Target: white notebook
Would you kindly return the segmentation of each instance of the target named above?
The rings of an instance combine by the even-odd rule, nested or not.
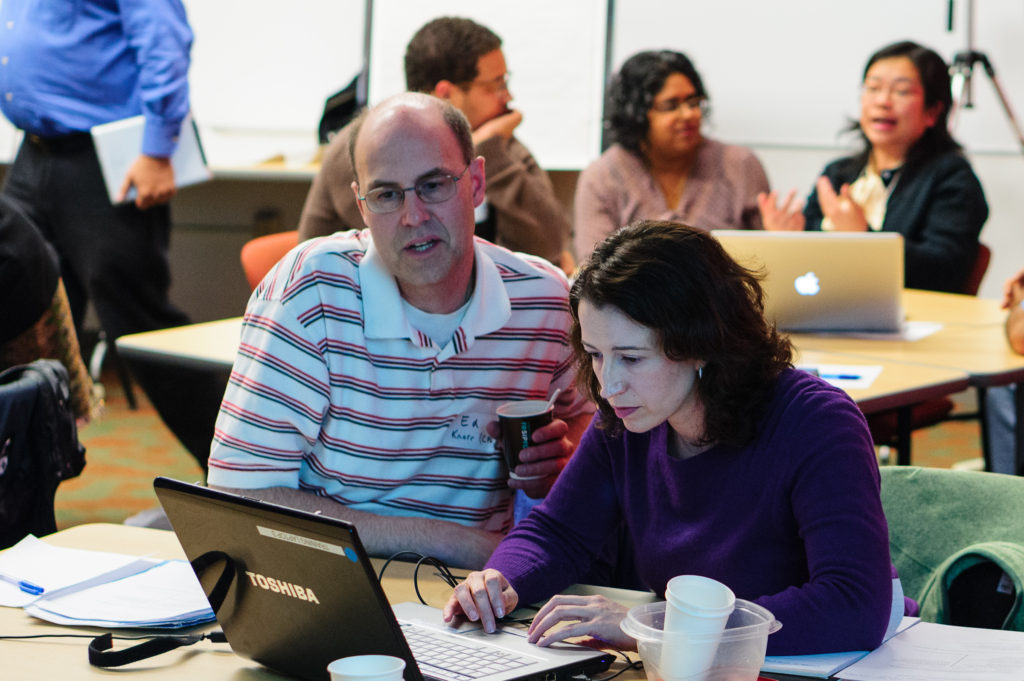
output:
[[[141,152],[144,127],[144,117],[140,115],[92,127],[91,132],[111,204],[117,203],[117,195],[129,169]],[[212,176],[205,159],[195,124],[190,114],[183,120],[177,148],[171,158],[175,176],[175,185],[179,188],[209,180]],[[124,202],[135,201],[136,189],[131,187]]]

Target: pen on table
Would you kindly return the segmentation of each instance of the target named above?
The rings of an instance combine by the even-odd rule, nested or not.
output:
[[[820,378],[826,379],[841,380],[858,380],[862,378],[862,376],[855,374],[819,374]]]
[[[0,581],[6,582],[15,586],[25,593],[32,595],[40,595],[44,592],[44,588],[26,580],[21,580],[14,578],[0,572]]]

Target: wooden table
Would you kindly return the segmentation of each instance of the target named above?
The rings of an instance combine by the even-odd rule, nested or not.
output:
[[[118,353],[126,359],[165,360],[194,368],[228,369],[232,367],[238,349],[242,322],[240,317],[226,319],[127,335],[119,337],[116,342]]]
[[[288,678],[234,654],[227,644],[217,644],[206,641],[174,650],[121,668],[104,670],[89,665],[87,655],[88,638],[43,638],[0,641],[3,669],[0,677],[20,681],[77,681],[81,679],[110,679],[118,676],[142,681],[161,680],[287,681]],[[109,551],[171,559],[185,559],[174,533],[169,531],[110,524],[87,524],[73,527],[47,536],[44,540],[58,546]],[[44,635],[78,633],[94,636],[107,631],[93,628],[60,626],[32,618],[19,608],[0,607],[0,631],[5,635]],[[382,584],[389,601],[393,603],[417,600],[412,581],[413,564],[394,562],[387,567]],[[451,588],[425,570],[420,570],[420,592],[429,604],[440,607],[445,603]],[[638,681],[645,678],[642,671],[629,670],[618,678],[628,681]],[[154,630],[117,630],[119,634],[152,634]],[[612,667],[612,671],[622,669],[626,664],[617,660]],[[121,648],[129,643],[115,641],[115,647]],[[382,562],[374,558],[378,570]]]
[[[117,340],[118,352],[129,361],[163,361],[179,363],[183,366],[230,370],[238,348],[242,319],[238,317],[222,320],[123,336]],[[908,363],[906,359],[885,359],[873,357],[867,363],[883,367],[881,375],[867,388],[848,389],[849,393],[866,415],[893,409],[901,410],[901,418],[909,423],[910,408],[915,403],[961,391],[969,387],[966,372],[955,368]],[[802,365],[860,363],[841,352],[829,352],[827,348],[818,350],[801,343],[795,360]],[[909,463],[909,446],[899,447],[900,463]]]
[[[1016,456],[1017,474],[1024,474],[1024,391],[1019,387],[1024,381],[1024,357],[1013,352],[1006,339],[1004,330],[1005,314],[996,301],[961,295],[905,290],[903,298],[908,321],[934,321],[944,325],[936,333],[917,341],[848,338],[832,335],[794,334],[792,340],[800,349],[829,352],[872,361],[894,362],[905,365],[924,365],[961,371],[967,374],[968,384],[978,389],[979,409],[984,410],[984,389],[995,386],[1017,385]],[[981,424],[983,452],[988,460],[988,436],[983,417]]]

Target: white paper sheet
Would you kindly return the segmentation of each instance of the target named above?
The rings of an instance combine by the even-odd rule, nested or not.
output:
[[[43,596],[51,595],[56,591],[84,586],[97,580],[101,581],[147,569],[158,561],[123,554],[58,547],[46,543],[30,535],[0,554],[0,573],[17,579],[29,581],[46,589]],[[0,606],[22,607],[36,600],[37,596],[25,593],[15,586],[6,582],[0,582]]]
[[[813,655],[774,656],[766,656],[762,667],[762,671],[814,677],[819,678],[827,678],[846,668],[858,660],[869,654],[869,650]],[[903,617],[893,635],[896,635],[919,622],[919,617]]]
[[[891,332],[856,331],[818,332],[811,335],[857,339],[889,341],[906,341],[913,342],[930,336],[943,328],[943,324],[939,322],[923,321],[903,321],[900,330]]]
[[[918,622],[854,664],[841,671],[838,676],[845,681],[1024,681],[1024,632],[970,628],[924,622]]]
[[[878,365],[848,364],[801,364],[797,368],[814,373],[831,384],[844,390],[859,389],[868,389],[882,372],[882,367]]]
[[[214,619],[213,613],[191,566],[185,561],[166,561],[140,573],[111,582],[50,599],[42,598],[25,608],[26,612],[35,617],[60,624],[112,627],[173,627],[186,626]]]

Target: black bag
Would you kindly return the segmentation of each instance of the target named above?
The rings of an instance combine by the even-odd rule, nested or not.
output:
[[[320,144],[327,144],[334,136],[340,130],[352,120],[365,105],[365,96],[359,92],[361,75],[357,75],[346,87],[331,96],[326,100],[323,113],[318,126],[318,136]]]
[[[15,366],[0,373],[0,548],[11,546],[28,534],[43,535],[56,531],[54,500],[57,487],[61,481],[77,476],[85,466],[85,448],[79,443],[75,416],[70,401],[69,379],[65,367],[57,360],[41,359],[26,365]]]

